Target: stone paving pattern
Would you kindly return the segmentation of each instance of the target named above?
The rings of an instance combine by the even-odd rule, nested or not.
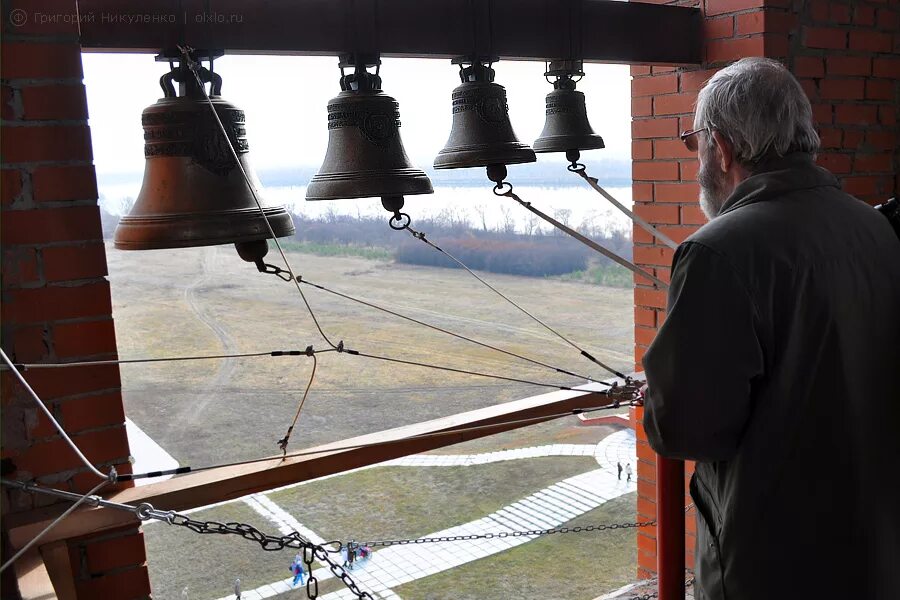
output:
[[[466,466],[547,456],[595,456],[600,468],[558,482],[480,519],[424,536],[435,537],[520,531],[556,528],[612,499],[636,490],[636,483],[617,479],[617,463],[636,465],[634,432],[629,429],[611,434],[595,445],[558,444],[467,455],[416,455],[385,462],[365,468],[388,466],[428,467],[447,466]],[[393,546],[374,551],[369,559],[358,564],[350,573],[361,589],[368,591],[376,598],[402,600],[391,588],[524,544],[538,535]],[[283,535],[296,530],[315,543],[323,543],[322,538],[305,527],[264,494],[255,494],[244,499],[248,505],[275,525]],[[256,600],[273,597],[291,590],[292,577],[241,593],[241,600]],[[350,600],[355,596],[347,588],[322,596],[322,600]],[[329,569],[319,568],[313,573],[320,581],[333,577]],[[219,600],[233,600],[236,596],[228,595]],[[301,483],[278,489],[294,487]]]

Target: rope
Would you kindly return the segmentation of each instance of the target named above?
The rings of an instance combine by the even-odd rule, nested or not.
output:
[[[625,379],[626,375],[600,361],[569,339],[518,304],[478,275],[457,258],[451,254],[427,239],[425,234],[414,229],[407,223],[402,229],[406,230],[416,239],[421,241],[449,258],[486,287],[500,297],[547,330],[578,351],[589,360],[616,376]]]
[[[317,365],[317,360],[315,354],[309,354],[313,360],[313,365],[309,380],[292,422],[287,431],[286,435],[278,441],[278,445],[281,449],[284,456],[293,430],[296,424],[306,400],[315,377]],[[308,350],[312,351],[311,346]]]
[[[597,381],[590,377],[582,375],[533,359],[451,331],[429,323],[400,313],[361,299],[330,289],[302,278],[301,282],[326,292],[408,321],[439,332],[512,357],[568,375],[591,381]]]
[[[599,179],[587,175],[584,165],[577,163],[568,166],[568,170],[581,176],[591,187],[622,212],[628,216],[632,221],[656,237],[666,245],[673,249],[677,249],[678,245],[670,238],[661,232],[655,227],[634,213],[623,205],[604,189],[599,184]]]

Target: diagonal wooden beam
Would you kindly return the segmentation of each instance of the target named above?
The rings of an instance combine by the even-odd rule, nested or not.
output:
[[[255,463],[224,467],[179,476],[163,482],[123,490],[106,497],[111,501],[129,504],[150,503],[157,509],[182,511],[332,474],[495,434],[542,422],[562,413],[605,406],[612,401],[598,386],[585,386],[577,390],[552,392],[420,423],[356,437],[312,448],[309,454],[285,459],[278,457]],[[108,508],[86,508],[76,512],[53,529],[43,539],[45,543],[94,533],[136,521],[132,513]],[[7,517],[3,523],[13,547],[21,548],[65,508],[56,505]]]

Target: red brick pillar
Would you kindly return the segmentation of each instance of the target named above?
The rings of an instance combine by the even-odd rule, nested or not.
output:
[[[0,142],[2,189],[2,275],[2,348],[14,361],[26,363],[116,358],[116,343],[91,148],[74,0],[15,0],[2,4],[2,138]],[[105,473],[112,465],[121,473],[131,473],[117,366],[27,371],[25,376],[88,459]],[[11,460],[16,470],[8,476],[82,493],[98,483],[7,371],[2,375],[2,458]],[[75,589],[78,598],[136,598],[150,595],[142,538],[136,526],[68,544],[71,563],[70,589]],[[55,502],[54,498],[3,489],[3,516]],[[15,585],[4,578],[4,598],[13,597]]]
[[[707,0],[662,3],[701,7],[704,17],[704,62],[700,67],[632,66],[632,119],[633,193],[636,213],[659,227],[661,231],[679,243],[705,222],[698,203],[697,160],[677,139],[678,132],[693,128],[693,105],[699,88],[717,69],[745,56],[764,56],[782,60],[798,78],[810,98],[822,141],[819,163],[835,172],[845,190],[872,204],[886,200],[900,188],[900,156],[897,119],[900,88],[900,7],[896,2],[873,1]],[[636,368],[665,318],[666,294],[635,278],[635,356]],[[631,413],[638,440],[638,520],[656,518],[656,460],[641,426],[642,410]],[[667,281],[673,252],[637,226],[633,231],[635,261]],[[656,573],[656,534],[651,528],[638,532],[638,576],[646,579]],[[686,563],[693,566],[694,517],[686,516]],[[693,464],[686,464],[686,477],[693,472]]]

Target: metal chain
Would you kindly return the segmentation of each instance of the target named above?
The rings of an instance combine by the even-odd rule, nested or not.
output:
[[[657,520],[630,523],[593,525],[453,536],[428,537],[412,539],[380,540],[359,543],[352,540],[346,544],[338,540],[316,545],[296,531],[280,536],[266,534],[249,524],[235,522],[199,521],[172,510],[167,511],[155,509],[151,503],[142,503],[137,506],[109,501],[90,493],[83,496],[66,491],[39,487],[29,483],[2,479],[3,484],[20,488],[27,492],[48,494],[68,499],[74,499],[92,506],[109,508],[131,512],[141,521],[157,520],[201,534],[235,535],[256,543],[265,551],[278,551],[288,548],[301,550],[308,570],[307,595],[310,600],[318,598],[318,581],[313,574],[312,563],[314,559],[327,566],[333,575],[338,579],[359,599],[375,600],[370,593],[362,590],[340,563],[330,557],[345,548],[353,548],[362,546],[375,547],[516,537],[538,536],[555,534],[595,532],[656,526]],[[636,600],[647,600],[653,596],[647,596]],[[694,584],[692,577],[685,585]]]
[[[651,521],[617,524],[606,524],[529,530],[452,536],[429,537],[409,539],[382,540],[363,542],[349,542],[350,544],[374,547],[385,547],[401,545],[463,541],[515,537],[539,536],[555,534],[597,532],[602,531],[656,526],[656,520]]]
[[[323,545],[314,544],[297,532],[279,536],[268,535],[248,524],[234,522],[224,523],[213,521],[198,521],[178,512],[157,510],[150,503],[143,503],[134,508],[135,515],[142,520],[154,519],[164,521],[171,525],[183,527],[201,535],[213,534],[226,535],[236,535],[259,544],[264,551],[278,551],[288,548],[303,550],[304,561],[307,565],[309,576],[307,583],[307,595],[310,600],[318,598],[318,581],[313,574],[312,563],[314,559],[328,566],[333,575],[338,579],[359,599],[374,600],[370,593],[362,590],[338,562],[332,560],[329,554],[340,552],[340,542]],[[330,549],[325,546],[338,544],[336,548]]]

